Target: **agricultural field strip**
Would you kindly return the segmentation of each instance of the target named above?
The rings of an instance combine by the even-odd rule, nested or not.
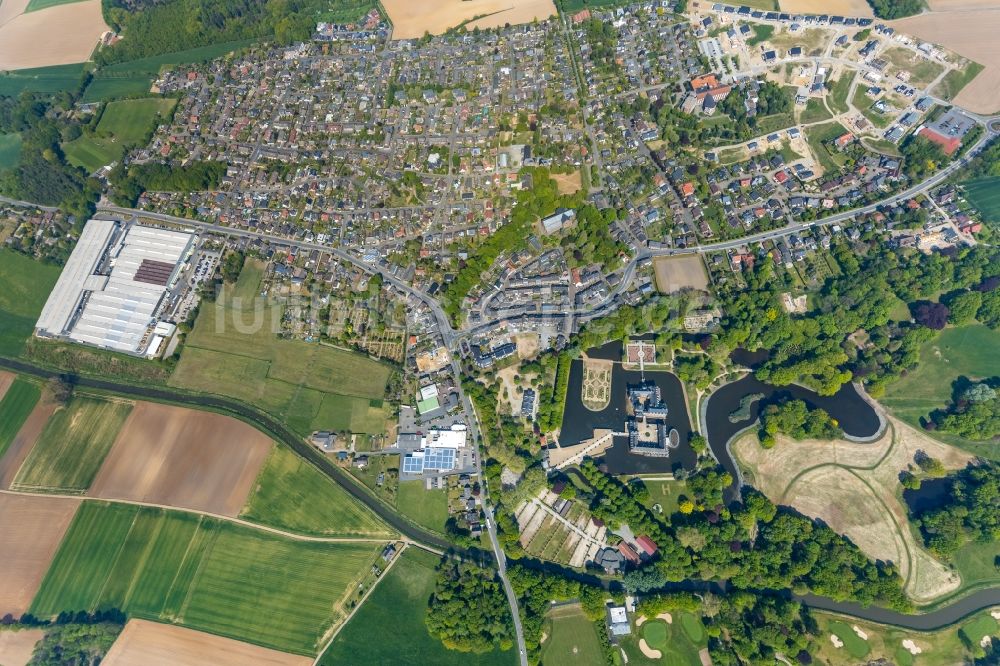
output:
[[[357,612],[362,608],[369,597],[379,586],[379,583],[386,578],[391,569],[402,559],[402,555],[411,544],[409,543],[404,543],[403,547],[399,550],[375,581],[368,589],[360,600],[354,605],[350,612],[335,628],[329,638],[318,652],[314,663],[317,664],[321,661],[322,657],[333,643],[340,633],[348,624]],[[418,544],[413,544],[417,547],[423,547]]]
[[[203,516],[235,524],[269,533],[296,541],[325,543],[358,542],[387,543],[391,537],[325,537],[299,534],[260,524],[243,519],[210,512],[135,500],[127,500],[99,498],[100,502],[166,510],[176,512]],[[0,489],[0,494],[14,495],[31,497],[42,494],[27,491]],[[62,494],[45,492],[44,497],[71,499],[81,499],[80,494]]]

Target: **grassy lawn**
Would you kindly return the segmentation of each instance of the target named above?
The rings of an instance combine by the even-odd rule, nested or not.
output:
[[[747,45],[751,47],[755,46],[764,42],[771,38],[775,30],[774,26],[763,24],[753,24],[752,28],[754,35],[750,39],[746,40]]]
[[[25,8],[25,13],[42,10],[47,8],[64,4],[68,4],[81,1],[82,0],[30,0]]]
[[[829,142],[848,131],[839,123],[833,122],[805,128],[805,137],[813,153],[826,173],[834,173],[840,170],[842,157],[828,148]]]
[[[952,395],[952,382],[962,376],[979,379],[1000,375],[1000,355],[982,353],[988,349],[996,349],[1000,343],[1000,333],[978,324],[946,328],[935,338],[924,345],[920,353],[920,362],[916,369],[888,387],[884,396],[879,400],[897,416],[915,427],[920,427],[920,419],[935,409],[945,407]],[[930,435],[947,443],[959,446],[976,454],[995,459],[1000,457],[996,445],[986,442],[975,442],[939,432],[929,432]]]
[[[758,134],[762,135],[789,128],[796,125],[793,112],[768,115],[758,118],[757,127]]]
[[[553,609],[548,616],[547,640],[542,644],[541,662],[542,666],[582,666],[591,665],[600,666],[605,663],[603,651],[593,623],[585,615],[577,604]]]
[[[176,100],[168,98],[146,98],[112,102],[107,105],[92,136],[82,136],[63,146],[68,161],[92,172],[107,164],[120,158],[129,146],[144,143],[147,136],[157,124],[168,121],[176,104]]]
[[[41,390],[37,384],[19,376],[10,386],[0,403],[0,458],[2,456],[15,437],[40,398]]]
[[[995,542],[991,543],[972,542],[959,549],[952,557],[952,562],[961,575],[963,584],[962,590],[966,591],[980,586],[995,585],[1000,581],[1000,574],[995,565],[996,558],[1000,556],[1000,543]]]
[[[800,123],[809,123],[818,122],[832,118],[832,115],[820,98],[809,98],[805,107],[800,115]]]
[[[25,341],[31,334],[43,306],[60,273],[59,267],[41,263],[9,250],[0,249],[0,284],[4,285],[0,293],[0,355],[13,357],[21,354]]]
[[[21,149],[21,138],[19,133],[11,133],[9,134],[0,134],[0,171],[11,169],[17,166],[19,162]]]
[[[984,69],[984,66],[975,62],[968,62],[963,68],[950,70],[933,91],[941,98],[947,100],[951,100]]]
[[[288,425],[303,435],[316,430],[382,433],[387,410],[381,401],[391,368],[360,354],[320,344],[279,338],[277,333],[283,310],[280,303],[250,296],[259,293],[263,263],[249,261],[233,290],[214,304],[206,304],[201,310],[193,331],[189,334],[182,357],[170,381],[170,385],[242,399],[285,420]]]
[[[851,85],[856,75],[852,72],[844,72],[839,79],[833,83],[828,95],[828,103],[831,110],[838,114],[846,113],[849,109],[847,99]]]
[[[22,91],[45,92],[58,92],[76,89],[80,85],[86,63],[81,63],[19,70],[6,72],[0,75],[0,96],[6,96],[17,97]]]
[[[12,488],[44,492],[50,490],[62,492],[85,492],[92,482],[132,408],[132,403],[117,402],[75,395],[66,406],[56,411],[47,423],[27,458],[16,475]]]
[[[447,503],[447,491],[443,489],[426,490],[422,480],[400,482],[397,497],[397,510],[420,525],[439,532],[444,532],[446,522],[448,518]]]
[[[892,63],[897,69],[908,72],[910,76],[908,83],[913,86],[923,89],[943,72],[944,66],[916,54],[911,50],[901,47],[893,47],[885,50],[881,55]]]
[[[66,610],[120,608],[131,616],[169,622],[291,652],[314,655],[330,626],[344,618],[343,601],[376,559],[380,545],[369,543],[320,543],[291,541],[257,530],[193,514],[102,502],[86,502],[79,510],[33,602],[31,613],[45,618]]]
[[[993,222],[1000,221],[1000,176],[996,176],[961,182],[961,185],[969,202],[979,211],[984,220]]]
[[[659,504],[662,509],[663,515],[670,516],[678,510],[678,505],[680,496],[685,493],[686,485],[685,481],[669,480],[642,480],[649,491],[649,498],[645,503],[647,507],[651,509],[654,505]]]
[[[622,638],[621,643],[628,657],[628,664],[644,665],[648,664],[689,665],[696,666],[700,664],[699,651],[707,645],[707,637],[701,620],[691,613],[673,613],[673,623],[669,624],[662,620],[648,619],[640,628],[634,628],[632,635]],[[662,652],[662,657],[658,660],[652,660],[644,656],[637,645],[640,638],[644,638],[649,646]]]
[[[900,666],[947,666],[972,662],[963,658],[969,656],[959,637],[959,627],[953,626],[934,632],[921,632],[871,623],[820,611],[811,611],[817,623],[817,640],[813,642],[810,652],[816,664],[831,665],[882,662],[894,663]],[[922,651],[920,655],[914,656],[901,644],[905,640],[912,640]],[[831,634],[837,635],[844,643],[843,647],[835,648],[829,638]],[[867,639],[863,639],[853,630],[855,625],[867,635]],[[974,619],[965,622],[960,626],[965,627],[978,622]],[[983,610],[982,615],[991,620],[987,612]]]
[[[142,383],[164,383],[169,375],[167,367],[157,362],[117,352],[89,347],[77,344],[31,337],[24,346],[22,356],[39,364],[82,375],[97,376],[102,378],[115,377]]]
[[[502,652],[496,650],[484,654],[466,653],[450,650],[428,633],[424,620],[428,601],[434,590],[438,557],[415,547],[409,547],[399,556],[400,560],[384,575],[371,595],[339,634],[319,661],[321,666],[348,664],[360,666],[391,664],[431,664],[443,666],[512,666],[518,661],[515,649]],[[392,640],[373,639],[373,632],[391,631]]]
[[[275,447],[260,474],[255,488],[241,514],[242,518],[263,524],[311,535],[356,537],[391,536],[393,532],[378,517],[334,482],[286,448],[280,445]]]
[[[856,90],[852,102],[855,108],[859,111],[874,125],[879,128],[887,128],[891,122],[891,118],[887,115],[881,114],[871,108],[874,102],[867,94],[864,86],[859,86]]]

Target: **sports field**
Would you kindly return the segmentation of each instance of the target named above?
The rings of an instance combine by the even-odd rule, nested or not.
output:
[[[990,177],[966,181],[961,184],[968,200],[980,213],[985,221],[1000,222],[1000,176]]]
[[[177,100],[169,98],[146,98],[112,102],[107,105],[92,136],[82,136],[63,146],[68,161],[92,172],[107,164],[120,158],[129,146],[144,142],[147,135],[157,124],[169,121]]]
[[[389,366],[370,359],[366,356],[320,344],[278,338],[283,306],[273,300],[248,297],[258,293],[263,271],[263,263],[250,261],[243,270],[234,289],[220,297],[217,303],[203,305],[193,331],[188,335],[182,358],[168,383],[178,387],[224,395],[246,401],[282,419],[303,436],[315,430],[327,430],[378,433],[383,432],[387,412],[382,399],[390,371]]]
[[[50,617],[64,610],[119,608],[134,617],[165,621],[293,653],[314,655],[327,629],[345,615],[343,605],[361,577],[376,560],[380,543],[318,543],[287,540],[258,530],[196,515],[127,505],[88,501],[81,507],[54,560],[33,603],[31,612],[40,617]]]
[[[554,609],[548,614],[547,639],[542,645],[541,662],[542,666],[603,666],[605,660],[595,628],[594,623],[589,620],[577,604]]]
[[[0,134],[0,171],[11,169],[17,166],[19,162],[21,149],[21,138],[19,133],[11,133],[9,134]]]
[[[23,351],[25,339],[30,336],[43,306],[60,273],[60,268],[36,261],[10,250],[0,249],[0,282],[4,287],[0,292],[0,355],[9,356],[17,356]]]
[[[241,517],[251,521],[308,535],[358,537],[391,536],[393,531],[373,513],[334,482],[284,446],[275,446],[255,483],[254,488]]]
[[[466,653],[446,649],[443,644],[428,633],[425,622],[427,603],[435,587],[437,556],[410,546],[403,552],[388,573],[384,575],[371,595],[337,636],[320,660],[320,666],[340,666],[347,663],[356,666],[381,666],[385,664],[433,664],[437,666],[512,666],[517,663],[516,650],[501,652],[497,650],[484,654]],[[380,627],[391,633],[391,637],[376,634]]]
[[[900,380],[888,386],[885,395],[878,400],[897,416],[915,427],[920,427],[920,419],[936,409],[945,407],[952,397],[952,383],[961,376],[973,379],[981,379],[1000,375],[1000,357],[996,354],[984,354],[983,350],[996,349],[1000,342],[1000,332],[979,324],[947,328],[921,348],[919,365]],[[976,454],[996,459],[1000,454],[995,445],[987,442],[974,442],[943,433],[933,432],[932,436],[945,442],[959,446]]]
[[[447,491],[443,489],[425,490],[423,480],[405,481],[399,483],[397,499],[397,510],[420,525],[439,532],[444,532],[448,516],[448,508]]]
[[[135,500],[235,517],[239,513],[272,449],[272,442],[269,437],[246,423],[223,415],[155,403],[139,402],[130,413],[90,488],[90,495],[106,499]]]
[[[83,396],[74,396],[66,406],[57,410],[49,420],[14,480],[12,487],[19,490],[69,492],[86,492],[114,442],[132,407],[131,403],[106,400]]]
[[[40,398],[41,390],[37,384],[18,377],[9,387],[0,402],[0,457],[2,457],[35,406]]]

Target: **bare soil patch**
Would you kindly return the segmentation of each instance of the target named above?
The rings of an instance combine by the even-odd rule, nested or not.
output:
[[[6,630],[0,631],[0,663],[4,666],[26,666],[31,658],[35,644],[44,636],[44,629],[22,629],[20,630]]]
[[[470,29],[474,27],[485,28],[531,22],[534,18],[543,19],[556,13],[552,0],[436,0],[432,2],[415,2],[411,0],[384,0],[383,5],[393,23],[393,39],[412,39],[422,37],[425,33],[440,34],[463,23]],[[475,17],[483,17],[474,21]]]
[[[514,336],[515,341],[519,358],[524,359],[528,359],[532,358],[538,354],[540,346],[540,336],[536,333],[526,332]]]
[[[964,57],[984,65],[985,69],[963,89],[953,101],[958,105],[977,113],[990,114],[1000,109],[1000,40],[996,39],[997,26],[1000,22],[1000,4],[993,0],[987,5],[993,9],[977,8],[980,4],[972,0],[958,0],[953,4],[945,0],[939,0],[934,4],[948,4],[953,11],[935,11],[891,22],[892,26],[899,31],[942,46]]]
[[[101,36],[108,28],[103,19],[100,0],[86,0],[50,7],[43,10],[15,15],[0,25],[0,70],[11,70],[77,63],[89,60]],[[0,9],[0,17],[13,10]],[[9,1],[20,4],[21,0],[4,0],[4,4]]]
[[[733,443],[732,450],[743,465],[751,470],[752,483],[775,502],[792,506],[806,515],[821,519],[839,533],[845,534],[869,556],[895,562],[906,583],[906,593],[917,602],[928,602],[959,587],[961,579],[922,548],[909,524],[906,508],[900,497],[899,473],[912,466],[918,450],[940,460],[949,470],[963,467],[973,458],[967,452],[936,441],[893,417],[887,416],[890,426],[879,440],[865,445],[844,440],[796,442],[782,436],[772,450],[760,448],[756,434],[748,433]]]
[[[1000,2],[997,0],[928,0],[928,5],[931,11],[948,11],[978,9],[995,9],[1000,8]]]
[[[872,9],[865,0],[779,0],[780,9],[785,12],[840,15],[852,17],[874,17]]]
[[[3,564],[3,581],[0,585],[0,616],[10,612],[16,617],[27,611],[59,545],[80,503],[79,499],[0,494],[0,554],[0,560]]]
[[[559,194],[571,194],[580,190],[582,186],[581,175],[580,170],[568,174],[562,173],[556,173],[550,174],[551,178],[556,181]]]
[[[1,401],[16,377],[13,373],[2,371],[0,371],[0,399]]]
[[[239,514],[272,447],[272,442],[267,436],[248,425],[230,417],[173,406],[141,402],[133,409],[91,487],[90,494],[99,498],[134,500],[203,511],[235,517]]]
[[[0,27],[1,27],[16,17],[22,14],[31,0],[0,0]]]
[[[701,258],[696,254],[676,257],[659,257],[654,260],[655,277],[657,288],[661,293],[675,293],[686,288],[701,290],[706,290],[708,286],[708,278],[706,270]]]
[[[9,489],[17,473],[39,437],[45,425],[56,410],[57,405],[48,401],[44,395],[42,399],[38,402],[3,456],[0,460],[0,490]]]
[[[242,666],[246,664],[261,666],[307,666],[312,663],[312,658],[293,655],[190,629],[138,619],[131,619],[101,663],[107,666],[201,666],[205,664],[216,666]]]

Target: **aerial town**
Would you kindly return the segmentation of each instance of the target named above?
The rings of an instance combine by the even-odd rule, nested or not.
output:
[[[1000,97],[985,91],[998,64],[916,21],[949,21],[955,0],[755,0],[747,5],[700,1],[450,0],[434,5],[342,0],[245,7],[217,0],[198,10],[167,0],[147,6],[105,2],[101,38],[85,65],[18,60],[0,44],[0,155],[0,534],[13,585],[0,590],[0,664],[470,664],[992,664],[1000,653],[1000,364]],[[28,2],[13,20],[94,1]]]

